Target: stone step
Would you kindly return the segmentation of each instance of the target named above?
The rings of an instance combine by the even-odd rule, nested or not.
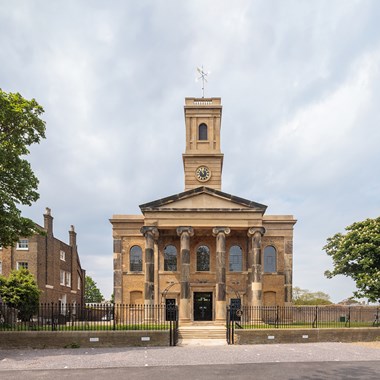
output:
[[[223,339],[179,339],[178,345],[181,346],[226,346],[227,342],[225,338]]]
[[[216,328],[214,327],[221,328],[225,328],[226,323],[223,319],[223,321],[213,321],[212,323],[208,322],[200,321],[180,321],[179,325],[181,326],[179,327],[203,327]]]
[[[178,333],[179,331],[179,338],[182,339],[225,339],[226,335],[226,330],[217,326],[194,326],[190,327],[180,327]]]

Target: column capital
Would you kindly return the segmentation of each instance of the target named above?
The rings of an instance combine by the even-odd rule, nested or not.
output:
[[[140,230],[141,233],[145,236],[149,233],[151,233],[154,240],[156,240],[158,238],[159,234],[158,228],[154,226],[143,226]]]
[[[223,233],[225,235],[229,235],[231,231],[229,227],[214,227],[212,231],[213,235],[213,236],[217,236],[219,233]]]
[[[192,227],[188,226],[179,226],[181,227],[177,227],[176,231],[178,236],[180,236],[184,233],[188,233],[190,237],[194,235],[194,231]]]
[[[247,233],[248,237],[254,237],[256,234],[256,237],[259,233],[261,238],[262,235],[263,236],[266,231],[264,227],[250,227]]]
[[[260,248],[261,244],[261,239],[265,232],[265,228],[263,227],[252,227],[248,229],[248,238],[249,236],[252,240],[252,246],[255,250],[255,248]],[[259,261],[258,263],[260,263],[260,258]]]

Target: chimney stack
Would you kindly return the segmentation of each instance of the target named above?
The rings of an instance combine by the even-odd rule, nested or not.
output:
[[[46,231],[48,236],[53,236],[53,218],[51,215],[51,209],[48,207],[46,207],[46,210],[44,215],[44,228]]]
[[[75,229],[73,225],[71,225],[69,232],[69,236],[70,246],[74,248],[75,250],[76,248],[76,235],[77,235],[75,231]]]

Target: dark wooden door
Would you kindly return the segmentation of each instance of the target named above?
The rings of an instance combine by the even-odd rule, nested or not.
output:
[[[212,319],[212,292],[195,292],[194,295],[194,321],[211,321]]]

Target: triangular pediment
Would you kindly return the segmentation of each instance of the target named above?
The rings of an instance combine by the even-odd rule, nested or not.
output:
[[[199,187],[197,188],[141,205],[140,208],[143,213],[147,211],[176,211],[213,210],[225,211],[232,210],[241,210],[254,211],[264,213],[267,207],[267,206],[222,192],[217,190],[206,187]]]
[[[218,197],[208,194],[202,193],[194,196],[179,200],[170,204],[160,206],[162,209],[169,208],[174,208],[205,209],[210,209],[221,208],[228,209],[232,207],[237,208],[243,208],[250,209],[247,206],[238,204],[226,199]]]

